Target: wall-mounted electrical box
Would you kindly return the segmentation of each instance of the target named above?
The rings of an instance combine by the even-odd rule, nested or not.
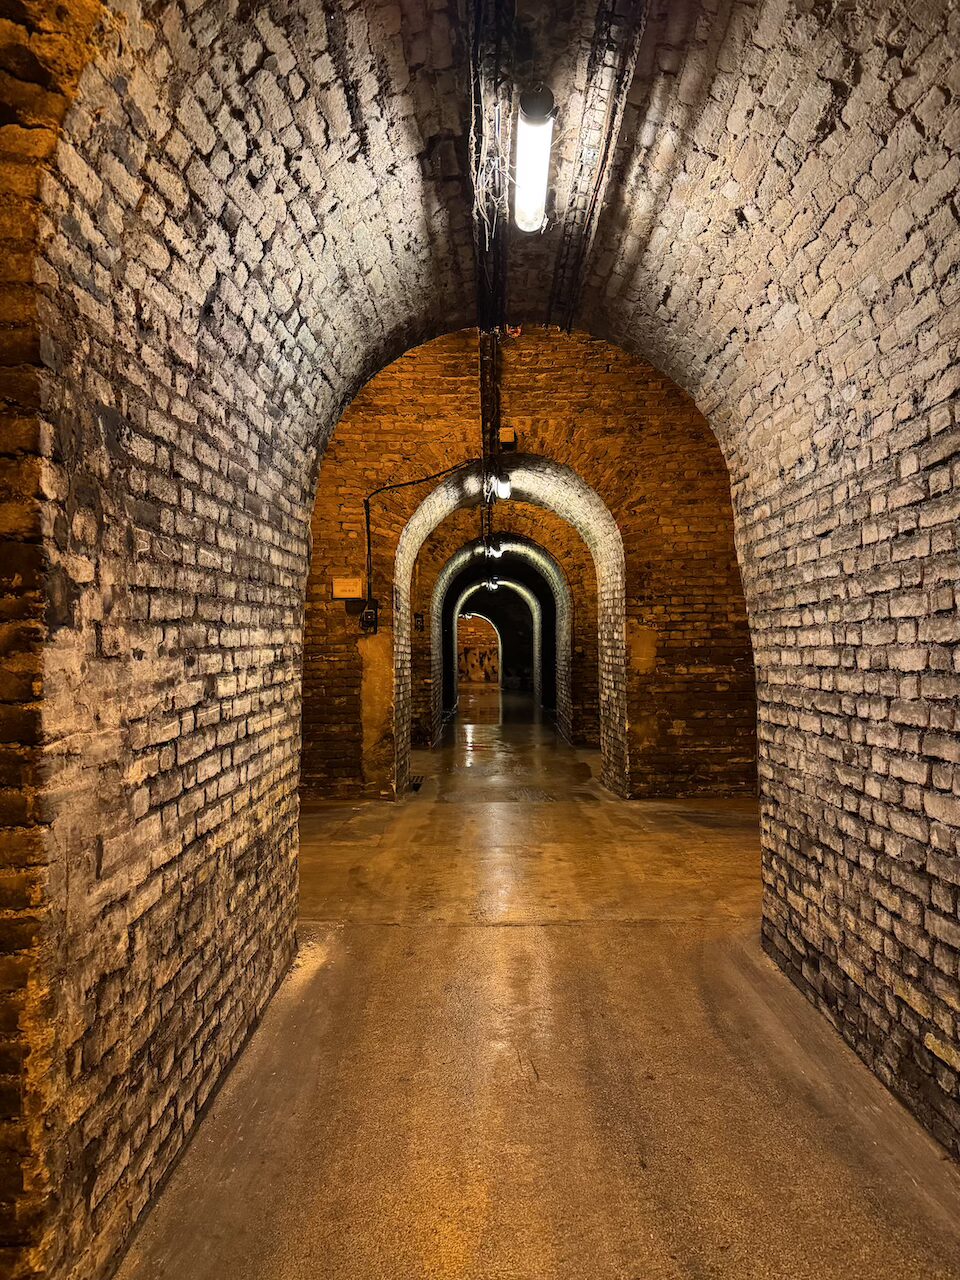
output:
[[[346,577],[338,578],[334,577],[332,581],[332,600],[364,600],[366,593],[363,579],[359,577]]]
[[[378,630],[378,624],[379,604],[377,600],[373,599],[368,599],[365,603],[362,611],[360,615],[360,628],[363,633],[368,634],[376,634]]]
[[[504,451],[514,451],[517,447],[517,433],[514,427],[500,427],[498,435],[500,449]]]

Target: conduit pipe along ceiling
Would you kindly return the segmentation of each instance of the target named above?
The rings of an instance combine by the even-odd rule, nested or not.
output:
[[[551,149],[556,109],[553,94],[547,85],[539,84],[520,94],[518,120],[514,204],[515,223],[521,231],[533,234],[542,230],[545,220]]]

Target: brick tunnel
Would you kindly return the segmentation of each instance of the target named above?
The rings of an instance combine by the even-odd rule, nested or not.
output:
[[[0,0],[0,705],[0,1102],[0,1275],[22,1280],[363,1278],[960,1277],[960,201],[960,8],[955,0],[452,0]],[[460,626],[478,616],[471,669],[497,678],[458,680]]]

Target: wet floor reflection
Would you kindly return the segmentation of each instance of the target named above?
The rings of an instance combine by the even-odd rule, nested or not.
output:
[[[456,715],[451,723],[453,727],[481,724],[506,725],[540,725],[545,717],[532,695],[501,690],[500,686],[463,683],[458,688],[458,706]]]
[[[574,748],[559,736],[549,716],[543,713],[529,695],[501,691],[498,687],[461,685],[457,714],[448,724],[436,750],[416,753],[414,769],[425,778],[430,797],[445,802],[489,802],[554,801],[574,798],[584,800],[598,799],[603,794],[596,779],[599,775],[599,752]]]
[[[759,948],[760,877],[756,805],[743,799],[624,801],[600,790],[589,776],[591,755],[564,745],[547,726],[512,720],[503,707],[496,721],[452,723],[442,749],[421,755],[435,771],[423,789],[394,804],[371,800],[307,803],[301,821],[299,958],[128,1256],[119,1280],[670,1280],[943,1280],[960,1276],[960,1186],[942,1154]],[[528,788],[550,803],[515,799]]]

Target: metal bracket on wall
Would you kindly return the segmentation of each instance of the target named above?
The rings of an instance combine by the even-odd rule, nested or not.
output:
[[[376,634],[378,631],[379,609],[379,602],[375,599],[368,599],[365,603],[364,607],[360,615],[360,629],[365,634]]]

